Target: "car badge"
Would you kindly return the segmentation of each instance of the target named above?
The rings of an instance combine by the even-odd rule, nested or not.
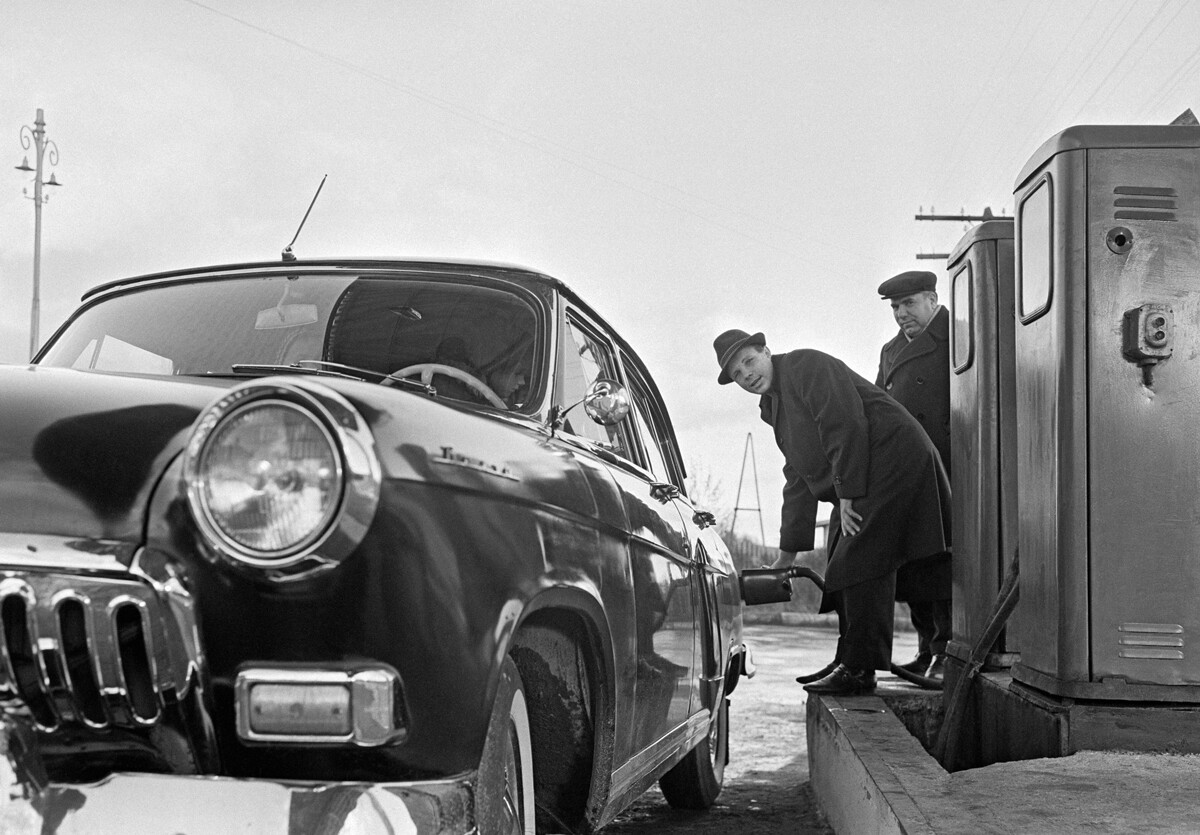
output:
[[[442,446],[439,454],[432,458],[432,463],[461,467],[518,482],[522,479],[512,472],[508,467],[487,462],[487,461],[458,453],[450,446]]]

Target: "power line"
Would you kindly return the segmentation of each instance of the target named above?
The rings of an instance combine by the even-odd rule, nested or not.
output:
[[[925,214],[923,207],[919,207],[918,213],[913,218],[919,221],[947,221],[973,223],[994,220],[1010,220],[1014,218],[1002,215],[998,217],[994,215],[990,207],[986,207],[979,215],[969,215],[962,211],[957,215],[949,214],[935,214],[932,206],[930,212]],[[938,253],[917,253],[915,257],[919,260],[948,260],[951,253]]]
[[[1042,115],[1033,121],[1020,142],[1014,147],[1033,149],[1050,135],[1068,126],[1063,124],[1047,125],[1048,121],[1058,113],[1084,78],[1106,52],[1106,48],[1114,36],[1120,31],[1125,20],[1133,10],[1137,0],[1127,0],[1122,12],[1109,18],[1108,23],[1095,39],[1100,41],[1099,45],[1090,46],[1086,51],[1089,58],[1085,66],[1076,69],[1072,75],[1070,84],[1048,86],[1048,88],[1058,87],[1058,94],[1042,111]],[[1093,4],[1092,10],[1082,19],[1090,19],[1097,4]],[[1069,40],[1074,40],[1080,31],[1078,26]],[[1007,160],[996,159],[995,165],[1007,164]],[[1053,81],[1051,77],[1047,75],[1047,81]]]
[[[1104,89],[1108,80],[1116,70],[1124,61],[1131,51],[1141,40],[1150,26],[1162,13],[1170,0],[1164,0],[1155,12],[1139,31],[1137,35],[1129,44],[1108,72],[1096,87],[1092,94],[1076,112],[1070,121],[1074,122],[1100,93]]]
[[[1151,102],[1138,113],[1138,119],[1145,118],[1149,113],[1158,108],[1183,80],[1197,64],[1200,64],[1200,46],[1199,46],[1183,60],[1175,71],[1163,84],[1163,88]]]
[[[621,173],[631,178],[652,184],[705,204],[717,211],[739,216],[765,226],[771,226],[798,239],[806,238],[805,232],[785,227],[754,215],[736,210],[705,197],[644,175],[614,163],[589,155],[523,128],[475,112],[445,99],[356,64],[325,51],[195,0],[181,1],[231,21],[407,95],[457,117],[498,134],[588,173],[713,226],[789,257],[849,280],[849,276],[837,269],[837,261],[819,265],[797,258],[794,250],[783,247],[734,226],[608,174],[579,160],[586,160]]]
[[[959,129],[948,147],[959,150],[945,170],[945,174],[934,193],[943,191],[957,171],[963,155],[965,146],[959,143],[968,125],[976,125],[975,114],[982,103],[992,100],[991,91],[998,80],[1007,82],[1011,69],[1004,76],[988,76],[988,82],[983,93],[974,97],[971,109],[966,117],[959,120]],[[1009,30],[1009,36],[998,53],[1002,56],[1006,56],[1010,45],[1035,0],[1028,0],[1013,28]]]
[[[1081,31],[1085,25],[1094,19],[1094,13],[1101,0],[1093,0],[1092,5],[1086,13],[1078,16],[1078,21],[1071,34],[1061,40],[1062,45],[1069,44],[1077,41]],[[1037,127],[1027,128],[1026,137],[1018,147],[1024,147],[1032,143],[1034,131],[1040,132],[1046,119],[1056,108],[1046,108],[1035,121]],[[1060,65],[1068,54],[1068,50],[1064,48],[1056,49],[1057,57],[1054,63],[1044,76],[1047,81],[1053,80]],[[1048,83],[1038,91],[1038,95],[1056,88]]]

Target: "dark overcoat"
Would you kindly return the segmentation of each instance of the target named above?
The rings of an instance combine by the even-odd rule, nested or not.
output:
[[[761,417],[774,428],[776,440],[786,462],[780,547],[784,552],[813,550],[817,502],[837,504],[840,498],[854,499],[854,508],[863,518],[858,535],[836,537],[825,578],[827,591],[834,591],[885,575],[907,562],[947,551],[950,538],[950,493],[948,481],[932,443],[916,421],[899,403],[835,358],[819,351],[805,349],[771,357],[774,370],[772,389],[760,399]]]
[[[882,348],[876,384],[885,390],[915,417],[937,448],[947,474],[951,467],[949,369],[949,314],[944,306],[939,308],[925,329],[910,342],[902,330]],[[951,599],[952,595],[952,571],[951,556],[947,553],[906,567],[897,576],[896,599],[911,602]]]
[[[882,348],[876,384],[899,402],[917,419],[937,448],[947,472],[951,471],[949,368],[949,313],[943,305],[936,313],[925,329],[910,342],[902,330]]]

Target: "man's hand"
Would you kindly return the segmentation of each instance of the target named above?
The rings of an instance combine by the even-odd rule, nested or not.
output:
[[[790,552],[781,550],[778,558],[768,567],[775,569],[791,567],[795,562],[797,556],[797,552]]]
[[[862,515],[853,510],[851,499],[841,498],[839,502],[840,525],[843,533],[848,536],[857,534],[861,529]]]

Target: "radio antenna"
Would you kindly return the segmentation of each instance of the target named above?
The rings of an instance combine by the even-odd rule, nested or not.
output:
[[[297,239],[320,193],[328,174],[324,175],[308,208],[305,213],[297,230],[291,242],[282,250],[282,259],[285,261],[292,261],[296,260],[296,256],[292,250],[292,246]]]

